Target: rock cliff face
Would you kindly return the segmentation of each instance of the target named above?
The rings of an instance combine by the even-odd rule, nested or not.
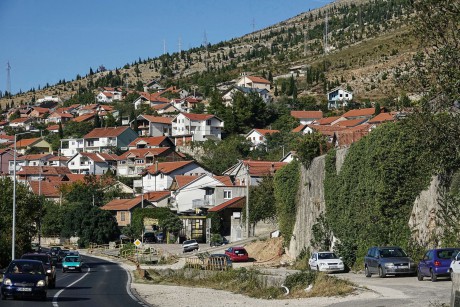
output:
[[[320,156],[312,161],[311,166],[307,169],[302,167],[296,219],[293,232],[289,246],[286,251],[289,258],[294,259],[298,257],[302,250],[310,247],[310,242],[312,238],[312,226],[316,224],[316,220],[326,209],[324,194],[325,162],[325,156]],[[439,208],[437,202],[439,181],[437,176],[433,176],[429,189],[421,192],[419,196],[414,202],[412,213],[408,220],[409,225],[413,231],[412,234],[414,240],[422,245],[426,245],[430,240],[433,234],[439,231],[436,220],[436,212]],[[347,149],[342,149],[337,151],[336,158],[336,168],[339,172],[346,156]]]
[[[298,204],[295,224],[289,247],[286,252],[291,259],[295,259],[303,249],[310,247],[310,242],[312,238],[312,227],[316,222],[317,218],[325,211],[324,186],[325,172],[325,155],[314,159],[308,169],[302,167],[301,171],[300,186],[298,198]],[[336,166],[337,170],[340,170],[346,155],[348,149],[342,149],[337,151]]]

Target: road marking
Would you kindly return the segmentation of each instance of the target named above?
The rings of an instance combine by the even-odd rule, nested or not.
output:
[[[140,305],[145,306],[150,306],[145,304],[131,292],[131,284],[132,278],[131,280],[131,275],[130,271],[126,269],[120,265],[125,271],[127,274],[127,279],[126,290],[128,294],[132,299],[140,304]]]
[[[57,307],[59,306],[57,300],[59,296],[63,291],[72,286],[83,279],[84,278],[88,275],[90,271],[90,267],[88,267],[88,271],[81,277],[79,279],[68,285],[64,288],[62,289],[54,295],[52,305],[53,303],[53,307]]]

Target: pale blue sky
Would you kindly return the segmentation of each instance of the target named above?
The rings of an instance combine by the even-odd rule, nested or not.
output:
[[[252,32],[253,27],[258,30],[315,8],[321,7],[333,1],[311,0],[235,0],[231,1],[209,0],[72,0],[0,0],[0,91],[6,91],[7,61],[11,66],[11,91],[16,94],[19,90],[26,91],[33,87],[44,86],[47,82],[52,85],[62,79],[69,80],[74,79],[77,74],[84,75],[88,73],[91,66],[95,71],[101,64],[110,70],[139,59],[153,58],[162,54],[165,41],[167,53],[178,52],[178,43],[180,37],[183,50],[202,45],[206,33],[207,41],[212,44],[231,39]]]

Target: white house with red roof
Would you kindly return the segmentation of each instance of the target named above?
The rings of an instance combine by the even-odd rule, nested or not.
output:
[[[362,119],[360,118],[370,119],[374,116],[375,112],[375,108],[364,108],[362,109],[356,109],[350,110],[343,114],[342,117],[348,120],[355,119]]]
[[[115,101],[119,101],[122,100],[122,90],[119,88],[104,87],[100,93],[96,96],[96,100],[101,103],[111,103]]]
[[[146,148],[132,149],[120,155],[117,159],[117,175],[124,176],[132,177],[136,177],[143,173],[144,169],[152,165],[160,159],[164,162],[169,161],[171,162],[176,161],[181,161],[183,160],[182,156],[176,153],[173,148],[167,147],[159,147],[157,148]]]
[[[177,211],[179,213],[195,213],[199,210],[206,210],[218,205],[216,204],[215,191],[217,186],[224,186],[231,181],[229,176],[214,176],[207,174],[196,176],[189,176],[179,175],[175,176],[174,180],[170,188],[171,192],[171,198],[170,202],[172,209]]]
[[[48,116],[49,117],[45,119],[45,123],[47,124],[52,123],[63,123],[72,119],[73,119],[73,115],[69,113],[64,113],[54,112]]]
[[[167,136],[172,134],[172,117],[167,117],[148,115],[139,115],[137,118],[137,123],[140,136],[147,136],[154,137],[163,136]]]
[[[328,105],[328,109],[336,109],[348,106],[348,104],[353,98],[353,92],[344,89],[340,87],[336,87],[328,92],[327,95]]]
[[[142,175],[142,180],[134,180],[134,187],[143,187],[143,192],[154,191],[161,191],[169,189],[176,175],[196,176],[204,174],[212,175],[210,173],[194,161],[179,161],[175,162],[161,162],[146,168]]]
[[[135,100],[133,102],[134,106],[136,110],[140,108],[143,105],[147,105],[145,106],[151,107],[155,105],[169,103],[170,99],[161,96],[162,94],[166,92],[167,91],[162,91],[160,92],[153,93],[143,92],[139,93],[140,96]]]
[[[84,143],[84,139],[82,138],[70,138],[66,139],[61,139],[60,142],[61,143],[59,151],[60,151],[60,155],[67,157],[72,157],[77,153],[85,151]]]
[[[251,76],[244,74],[243,74],[236,84],[238,86],[251,88],[260,89],[265,89],[269,91],[270,91],[270,81],[262,77],[256,76]]]
[[[14,129],[16,129],[20,128],[26,130],[24,131],[28,131],[33,127],[33,123],[36,121],[32,118],[26,118],[20,117],[9,122],[9,126]]]
[[[98,153],[81,152],[76,154],[67,161],[67,166],[72,173],[77,174],[83,174],[102,175],[106,173],[111,167],[108,161],[106,161],[105,157]]]
[[[269,176],[273,176],[277,171],[289,163],[285,162],[271,161],[264,161],[240,160],[239,162],[224,172],[223,174],[231,177],[236,185],[240,185],[247,186],[249,181],[249,186],[257,186],[261,180],[262,181],[264,177]]]
[[[183,113],[179,113],[172,121],[172,135],[174,138],[187,137],[191,137],[190,139],[193,141],[205,141],[209,139],[221,139],[221,134],[224,123],[221,119],[214,115],[210,114],[203,114]]]
[[[255,149],[260,146],[265,146],[267,143],[267,135],[270,135],[281,132],[279,130],[263,129],[253,129],[247,134],[246,134],[245,138],[252,143],[251,150]]]
[[[291,111],[291,116],[299,120],[301,124],[305,125],[313,122],[322,118],[323,116],[323,112],[321,111]]]
[[[114,150],[114,148],[123,149],[127,149],[128,144],[129,144],[138,137],[137,133],[129,127],[125,126],[119,126],[121,127],[116,127],[96,128],[94,129],[83,137],[84,141],[84,147],[85,151],[90,152],[110,152]]]

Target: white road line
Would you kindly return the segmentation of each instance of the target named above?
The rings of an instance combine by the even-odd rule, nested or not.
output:
[[[79,279],[68,285],[64,288],[62,289],[54,295],[52,305],[53,303],[53,307],[57,307],[59,306],[57,300],[59,296],[63,291],[72,286],[83,279],[84,278],[88,275],[90,271],[90,267],[88,267],[88,271],[81,277]]]
[[[132,278],[131,280],[131,275],[130,271],[120,265],[125,271],[127,274],[128,280],[127,278],[126,290],[128,294],[134,301],[139,303],[140,305],[145,306],[149,306],[145,304],[134,295],[131,290],[131,284]]]

